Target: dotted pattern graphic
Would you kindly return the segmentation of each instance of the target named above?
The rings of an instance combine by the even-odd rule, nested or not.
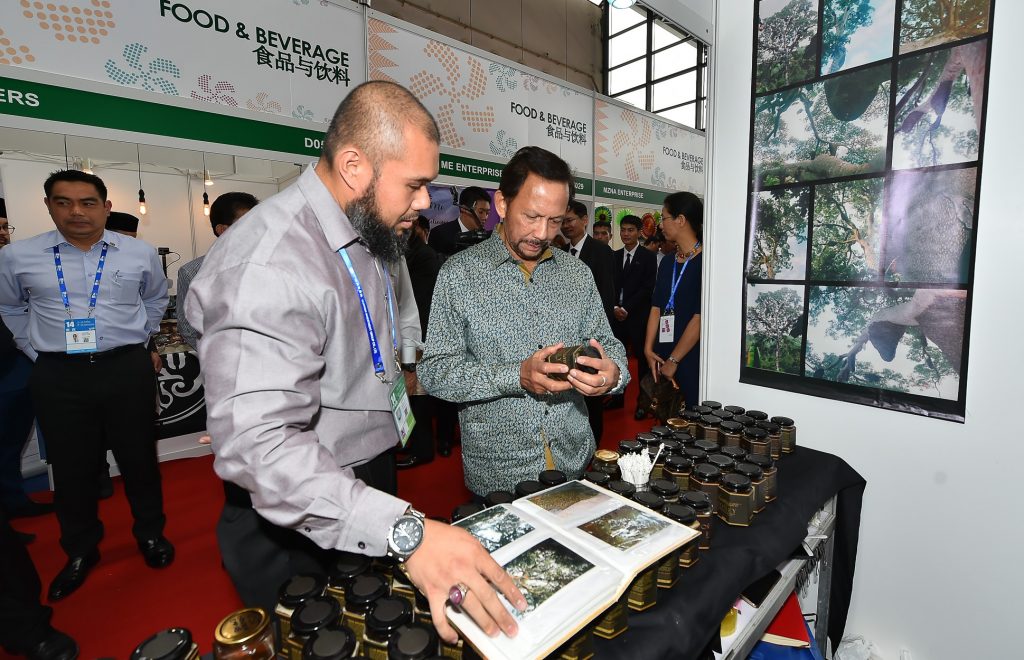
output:
[[[99,44],[116,25],[109,0],[80,0],[76,3],[68,2],[64,3],[46,2],[38,0],[19,0],[24,16],[31,20],[35,20],[39,28],[45,31],[52,32],[55,39],[60,42],[88,44]]]
[[[385,69],[397,69],[397,64],[386,55],[385,51],[395,51],[396,47],[381,35],[397,33],[394,28],[376,19],[369,19],[368,24],[368,49],[369,79],[393,82],[398,83]]]
[[[259,92],[255,99],[246,100],[246,106],[251,110],[260,112],[280,114],[283,112],[283,106],[278,102],[270,98],[268,92]]]
[[[109,58],[105,64],[104,68],[111,80],[122,85],[139,87],[148,91],[159,91],[169,95],[178,95],[177,87],[169,78],[179,79],[181,75],[180,68],[167,58],[152,58],[147,63],[143,63],[143,56],[148,53],[148,47],[140,43],[129,43],[123,49],[122,54],[124,61],[128,65],[127,69]]]
[[[0,29],[0,64],[9,65],[20,65],[26,63],[31,63],[35,61],[35,57],[31,53],[29,47],[22,45],[15,47],[11,40],[7,37],[2,29]]]
[[[194,90],[190,92],[191,99],[234,107],[238,107],[238,102],[231,94],[237,93],[233,85],[228,81],[219,81],[211,86],[212,76],[209,74],[201,74],[196,81],[200,91]]]

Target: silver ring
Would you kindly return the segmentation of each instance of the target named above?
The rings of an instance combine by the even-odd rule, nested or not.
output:
[[[606,386],[608,381],[606,376],[602,375],[602,381],[600,386],[602,387]]]

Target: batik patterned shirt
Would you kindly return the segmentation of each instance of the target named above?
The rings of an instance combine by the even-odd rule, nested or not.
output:
[[[520,384],[520,364],[539,348],[561,342],[570,347],[596,338],[623,374],[613,394],[622,391],[629,379],[624,347],[612,334],[591,271],[583,262],[558,249],[545,252],[531,276],[508,251],[498,230],[490,239],[450,257],[440,272],[434,294],[424,355],[416,370],[421,383],[431,395],[460,404],[463,463],[467,488],[482,496],[494,490],[512,490],[519,481],[533,479],[546,468],[544,443],[548,442],[555,467],[574,479],[590,461],[595,445],[583,396],[574,390],[542,396],[527,392]]]

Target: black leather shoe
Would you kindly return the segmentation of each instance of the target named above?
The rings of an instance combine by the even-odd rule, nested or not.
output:
[[[31,533],[27,533],[15,530],[15,535],[18,540],[24,545],[28,545],[32,543],[36,540],[36,535]]]
[[[84,556],[71,557],[49,586],[48,597],[49,601],[58,601],[68,596],[80,587],[84,582],[90,570],[98,563],[100,558],[99,551],[95,549]]]
[[[175,555],[175,551],[174,547],[162,534],[161,536],[138,543],[138,547],[142,553],[147,565],[152,568],[163,568],[168,566],[173,562]]]
[[[98,499],[107,499],[113,496],[114,492],[114,488],[111,477],[109,474],[109,466],[107,466],[107,470],[101,471],[98,481]]]
[[[444,445],[437,450],[439,455],[446,458],[451,456],[452,450],[450,446]]]
[[[67,634],[51,628],[46,637],[27,652],[27,659],[32,660],[75,660],[79,655],[79,648],[76,642]]]
[[[640,421],[646,419],[648,415],[647,411],[639,407],[634,414],[634,420]]]
[[[33,517],[45,515],[54,512],[54,507],[53,503],[41,503],[31,500],[27,500],[23,504],[5,508],[9,519]]]

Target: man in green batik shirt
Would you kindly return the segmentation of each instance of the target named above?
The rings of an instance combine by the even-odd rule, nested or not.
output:
[[[519,481],[535,478],[544,469],[557,468],[573,479],[587,466],[595,447],[583,397],[621,393],[629,380],[625,350],[611,332],[592,273],[584,263],[563,251],[550,249],[550,243],[558,233],[570,198],[572,175],[569,167],[559,156],[538,147],[527,147],[518,151],[503,171],[494,204],[502,222],[491,238],[448,259],[440,273],[433,298],[424,355],[416,370],[421,384],[433,396],[461,404],[462,455],[467,487],[480,497],[494,490],[512,490]],[[589,343],[600,351],[601,358],[580,357],[577,363],[598,370],[593,374],[544,361],[560,347]],[[567,381],[552,379],[550,374],[569,372]]]

